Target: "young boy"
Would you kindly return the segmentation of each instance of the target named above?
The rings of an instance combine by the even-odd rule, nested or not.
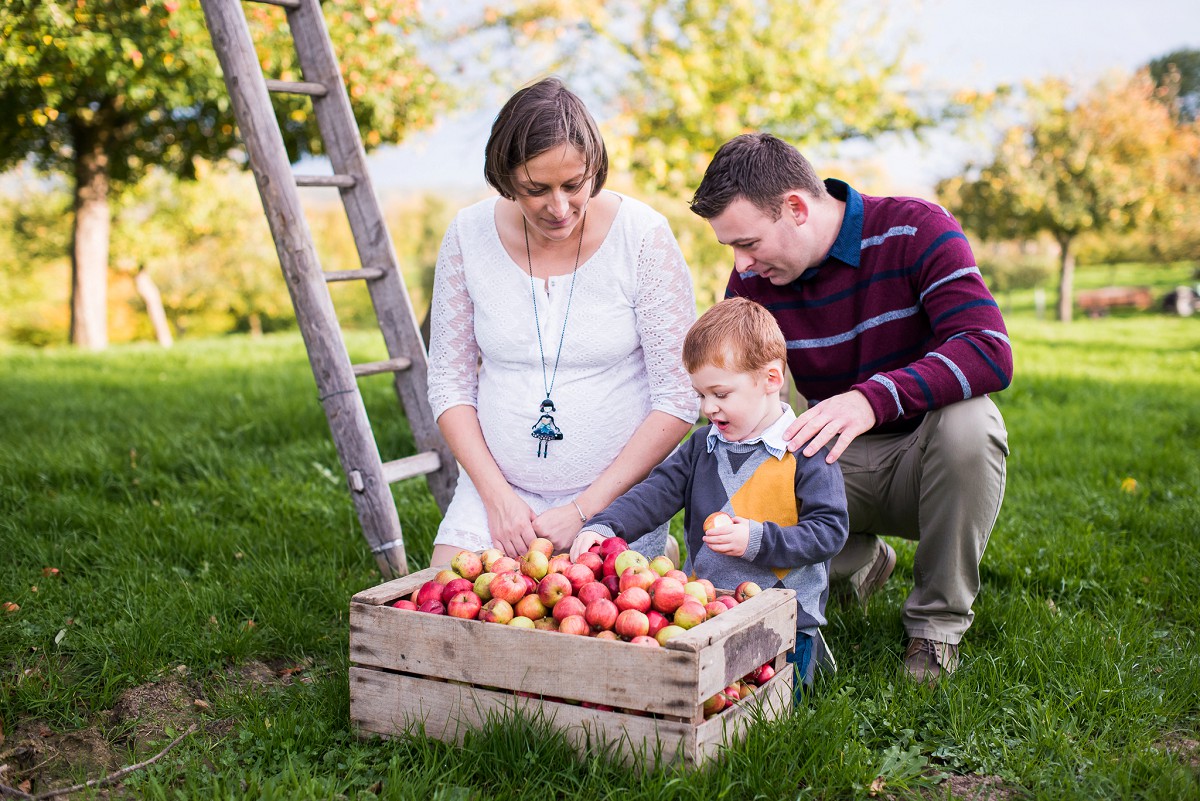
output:
[[[605,537],[619,536],[630,541],[655,528],[683,508],[688,557],[683,571],[729,589],[749,580],[763,586],[794,589],[799,607],[794,662],[805,685],[812,683],[815,641],[820,659],[824,654],[818,628],[824,624],[830,559],[840,551],[849,533],[844,483],[838,464],[827,464],[825,450],[809,458],[788,451],[782,434],[796,415],[781,399],[787,345],[775,320],[764,307],[740,297],[719,302],[698,319],[684,339],[683,360],[710,426],[698,430],[651,474],[586,523],[571,549],[573,557]],[[718,510],[729,514],[734,523],[703,532],[705,518]]]

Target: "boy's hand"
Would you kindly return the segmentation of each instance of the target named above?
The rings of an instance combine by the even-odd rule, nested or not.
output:
[[[748,546],[751,520],[737,516],[732,516],[733,524],[713,528],[704,534],[703,541],[711,550],[726,555],[737,557],[743,556]]]
[[[570,557],[572,562],[576,561],[579,555],[589,549],[597,543],[603,541],[604,537],[595,531],[583,529],[575,539],[570,550]]]

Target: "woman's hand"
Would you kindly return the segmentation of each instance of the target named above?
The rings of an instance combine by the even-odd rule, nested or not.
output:
[[[572,562],[577,561],[579,555],[588,550],[595,544],[604,540],[604,537],[595,531],[584,529],[575,539],[570,550],[570,557]]]
[[[533,529],[536,536],[543,537],[550,540],[554,545],[556,554],[567,551],[583,525],[579,513],[573,504],[569,504],[562,506],[552,507],[536,517],[533,521]]]
[[[535,516],[531,508],[511,490],[492,503],[486,503],[489,530],[494,545],[509,556],[515,558],[526,552],[535,535],[533,524]]]

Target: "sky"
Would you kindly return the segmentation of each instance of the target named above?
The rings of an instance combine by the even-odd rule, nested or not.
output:
[[[901,0],[894,4],[894,14],[918,33],[910,51],[910,62],[925,65],[924,79],[931,85],[955,85],[981,89],[1048,76],[1063,77],[1086,86],[1114,70],[1130,72],[1152,59],[1181,48],[1200,48],[1200,0],[1014,0]],[[483,195],[489,191],[482,177],[483,151],[490,125],[498,107],[445,118],[435,129],[414,136],[402,146],[385,148],[370,156],[372,177],[381,194],[441,188]],[[852,157],[867,158],[884,176],[876,178],[888,185],[867,190],[924,194],[941,178],[954,174],[968,159],[986,154],[985,141],[962,141],[950,136],[935,136],[926,144],[893,141],[849,152]]]

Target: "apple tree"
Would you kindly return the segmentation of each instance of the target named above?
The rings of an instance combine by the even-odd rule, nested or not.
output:
[[[239,146],[232,110],[198,2],[178,0],[4,0],[0,12],[0,170],[29,160],[45,171],[64,175],[73,185],[71,342],[87,348],[103,348],[107,342],[107,288],[112,198],[139,181],[152,165],[184,178],[194,176],[198,159],[217,160],[230,156]],[[415,0],[391,4],[386,14],[351,0],[326,0],[323,7],[366,147],[398,141],[410,130],[429,124],[443,97],[442,85],[417,55],[409,33],[420,24]],[[282,9],[254,5],[247,8],[265,72],[271,77],[296,80],[300,77]],[[278,104],[276,109],[291,155],[321,151],[307,100],[296,100]]]
[[[1077,102],[1072,102],[1067,84],[1052,80],[1030,87],[1031,121],[1005,130],[990,163],[969,167],[964,175],[942,182],[938,193],[964,224],[985,239],[1022,239],[1049,232],[1059,246],[1057,318],[1066,323],[1072,318],[1075,241],[1083,233],[1127,233],[1167,220],[1180,209],[1179,196],[1195,178],[1198,152],[1195,126],[1176,126],[1169,108],[1156,100],[1156,88],[1146,71],[1114,83],[1102,83]]]

